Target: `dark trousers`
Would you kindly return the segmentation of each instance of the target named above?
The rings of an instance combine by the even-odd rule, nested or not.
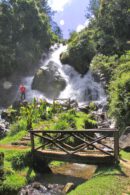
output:
[[[21,93],[21,101],[24,100],[25,100],[25,92]]]

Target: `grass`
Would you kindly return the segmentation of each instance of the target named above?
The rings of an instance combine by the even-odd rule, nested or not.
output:
[[[12,136],[13,135],[7,135],[7,137],[3,138],[5,139],[0,140],[0,144],[11,144],[11,143],[19,140],[27,134],[27,131],[23,131],[25,130],[21,131]]]
[[[128,184],[129,186],[130,182],[130,179],[127,179],[127,178],[124,173],[121,167],[114,167],[110,168],[103,168],[99,169],[95,175],[91,180],[87,181],[84,183],[80,185],[74,190],[69,193],[69,195],[122,195],[123,191],[124,193]]]
[[[33,170],[30,170],[30,167],[27,165],[25,157],[28,153],[30,151],[26,150],[18,151],[12,150],[8,150],[0,149],[0,152],[4,152],[5,157],[4,158],[4,179],[0,184],[0,194],[5,195],[12,195],[17,194],[17,193],[21,188],[29,183],[29,182],[34,180],[35,174]]]
[[[121,157],[122,158],[128,160],[130,160],[130,152],[126,152],[122,150],[120,153]]]

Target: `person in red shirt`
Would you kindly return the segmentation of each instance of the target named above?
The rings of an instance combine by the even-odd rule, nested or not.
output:
[[[26,90],[25,86],[21,84],[19,87],[19,91],[21,95],[21,101],[24,100],[25,100],[25,96]]]

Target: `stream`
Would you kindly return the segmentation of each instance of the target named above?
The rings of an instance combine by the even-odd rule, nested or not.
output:
[[[34,182],[27,186],[22,189],[21,188],[20,195],[25,195],[27,191],[31,193],[31,195],[61,195],[66,194],[66,191],[65,190],[68,183],[71,187],[70,189],[74,189],[77,186],[83,183],[91,178],[95,172],[97,168],[97,166],[95,165],[89,165],[73,163],[66,163],[59,166],[53,166],[51,167],[52,173],[40,175],[37,176],[37,178]]]

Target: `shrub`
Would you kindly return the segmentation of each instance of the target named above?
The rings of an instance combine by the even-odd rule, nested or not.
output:
[[[99,74],[104,76],[106,81],[109,82],[112,76],[113,72],[113,71],[118,65],[118,57],[117,55],[111,56],[106,56],[102,54],[99,54],[95,56],[91,62],[90,67],[91,71],[96,74],[99,73]]]
[[[12,136],[23,130],[26,130],[27,126],[27,121],[23,119],[21,119],[17,121],[10,126],[10,130],[9,135]]]
[[[130,70],[129,72],[125,72],[121,74],[119,72],[119,78],[117,74],[117,78],[113,81],[111,83],[109,89],[109,115],[115,118],[117,125],[120,129],[122,129],[129,125],[130,125],[130,90]]]
[[[10,160],[12,165],[12,168],[15,170],[19,170],[23,169],[28,166],[32,166],[32,157],[30,152],[18,152],[16,153],[12,156]]]
[[[68,123],[64,120],[60,120],[62,121],[59,121],[55,124],[53,128],[55,129],[53,130],[65,130],[69,129],[69,123]]]

